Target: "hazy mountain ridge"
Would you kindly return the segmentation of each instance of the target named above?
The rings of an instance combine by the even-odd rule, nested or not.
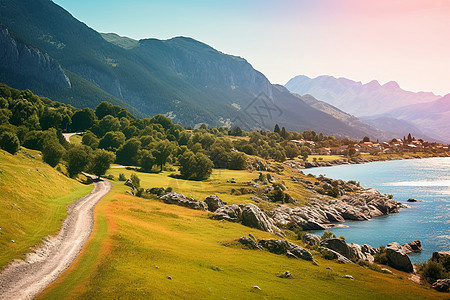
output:
[[[417,93],[406,91],[400,88],[398,84],[392,81],[385,84],[381,85],[375,80],[365,84],[344,78],[337,78],[325,75],[314,78],[310,78],[303,75],[292,78],[285,86],[291,91],[302,95],[309,94],[355,116],[371,116],[385,113],[397,108],[413,104],[430,102],[441,97],[429,92],[421,92]]]

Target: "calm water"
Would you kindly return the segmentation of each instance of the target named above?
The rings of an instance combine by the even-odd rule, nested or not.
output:
[[[408,209],[402,209],[400,213],[375,218],[369,221],[357,222],[346,222],[349,228],[332,229],[336,236],[345,236],[347,242],[354,242],[360,244],[366,243],[376,247],[393,242],[406,243],[419,238],[424,249],[420,254],[411,254],[410,258],[415,263],[423,262],[429,259],[434,251],[450,251],[450,158],[431,158],[423,159],[379,162],[357,165],[346,165],[308,169],[304,170],[305,174],[310,173],[316,175],[323,174],[327,177],[346,180],[355,180],[361,182],[362,186],[375,188],[382,193],[393,194],[395,200],[404,203],[411,197],[424,202],[407,203],[412,207]]]

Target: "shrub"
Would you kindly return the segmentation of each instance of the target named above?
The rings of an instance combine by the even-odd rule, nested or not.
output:
[[[50,142],[45,144],[42,150],[43,157],[43,161],[50,165],[50,166],[54,167],[58,164],[62,157],[65,152],[65,150],[63,146],[57,142],[52,141]]]
[[[155,194],[153,195],[161,196],[165,194],[166,192],[166,190],[162,187],[158,187],[160,188],[153,187],[155,188],[151,188],[149,191],[150,194]]]
[[[328,260],[333,260],[335,258],[335,254],[332,252],[326,249],[322,249],[321,251],[322,257]]]
[[[442,265],[443,264],[438,263],[434,261],[430,261],[423,267],[422,271],[422,275],[423,279],[424,279],[430,283],[434,283],[437,279],[441,279],[445,277],[445,271]]]
[[[331,189],[327,191],[327,195],[332,196],[330,197],[338,198],[339,196],[339,192],[338,188],[335,187],[331,188]]]
[[[132,173],[130,177],[131,180],[133,185],[137,188],[141,187],[140,186],[140,178],[134,173]]]
[[[126,181],[126,177],[124,173],[120,173],[119,176],[119,181]]]
[[[381,253],[374,256],[374,261],[380,264],[387,265],[388,263],[388,261],[387,254],[384,252]]]
[[[20,148],[20,142],[18,138],[14,133],[10,132],[3,132],[0,136],[0,148],[14,155],[14,154],[18,152]]]
[[[391,194],[389,194],[388,197],[388,199],[393,199],[393,195]]]
[[[171,187],[169,187],[166,189],[166,193],[169,193],[173,191],[173,188]]]
[[[138,188],[138,191],[137,189],[136,195],[137,197],[141,197],[144,192],[144,189],[142,188]]]
[[[325,231],[322,236],[321,239],[323,240],[331,238],[336,238],[336,236],[333,232],[327,231]]]
[[[345,237],[343,236],[341,236],[338,238],[345,241]]]

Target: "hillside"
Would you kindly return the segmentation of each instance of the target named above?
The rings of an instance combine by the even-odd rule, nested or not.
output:
[[[408,105],[433,101],[441,97],[429,92],[421,92],[417,93],[406,91],[400,88],[398,84],[392,81],[385,84],[381,85],[375,80],[365,84],[344,78],[336,78],[332,76],[319,76],[315,78],[310,78],[304,75],[300,75],[293,78],[286,83],[286,87],[291,91],[302,95],[309,94],[342,110],[356,116],[371,116],[385,113],[397,108]]]
[[[248,130],[262,128],[271,130],[276,123],[291,130],[301,131],[308,129],[344,137],[360,138],[370,134],[309,106],[286,90],[271,84],[265,76],[253,68],[244,58],[225,54],[205,44],[187,37],[178,37],[167,40],[147,39],[138,41],[113,34],[100,34],[74,18],[66,11],[49,0],[3,0],[1,4],[0,19],[12,38],[4,39],[4,47],[22,43],[40,55],[35,55],[30,66],[39,65],[39,57],[44,56],[52,65],[57,75],[66,80],[64,86],[44,84],[50,79],[45,75],[37,79],[31,75],[40,71],[36,68],[30,73],[13,67],[5,71],[1,80],[17,88],[32,88],[38,94],[79,107],[96,107],[103,99],[126,108],[137,117],[145,115],[166,114],[176,123],[192,127],[200,123],[207,123],[211,125],[242,126]],[[269,109],[258,112],[260,104]],[[16,20],[28,20],[23,23]]]
[[[42,162],[39,152],[23,148],[18,154],[12,155],[0,149],[0,228],[0,269],[15,258],[20,258],[24,254],[30,251],[29,248],[40,243],[41,239],[58,231],[66,214],[66,206],[80,197],[87,195],[91,191],[92,186],[82,184],[63,175],[48,165]]]

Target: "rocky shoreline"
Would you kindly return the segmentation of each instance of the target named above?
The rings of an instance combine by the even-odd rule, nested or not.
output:
[[[294,169],[298,169],[299,170],[318,167],[327,167],[341,165],[361,164],[373,162],[384,161],[398,160],[413,159],[420,159],[440,157],[450,157],[450,154],[446,153],[441,155],[431,156],[424,156],[416,155],[409,157],[402,158],[398,157],[376,158],[364,158],[359,156],[353,157],[350,159],[344,158],[335,160],[327,161],[314,161],[312,162],[308,161],[304,161],[290,160],[283,162],[288,166]]]

